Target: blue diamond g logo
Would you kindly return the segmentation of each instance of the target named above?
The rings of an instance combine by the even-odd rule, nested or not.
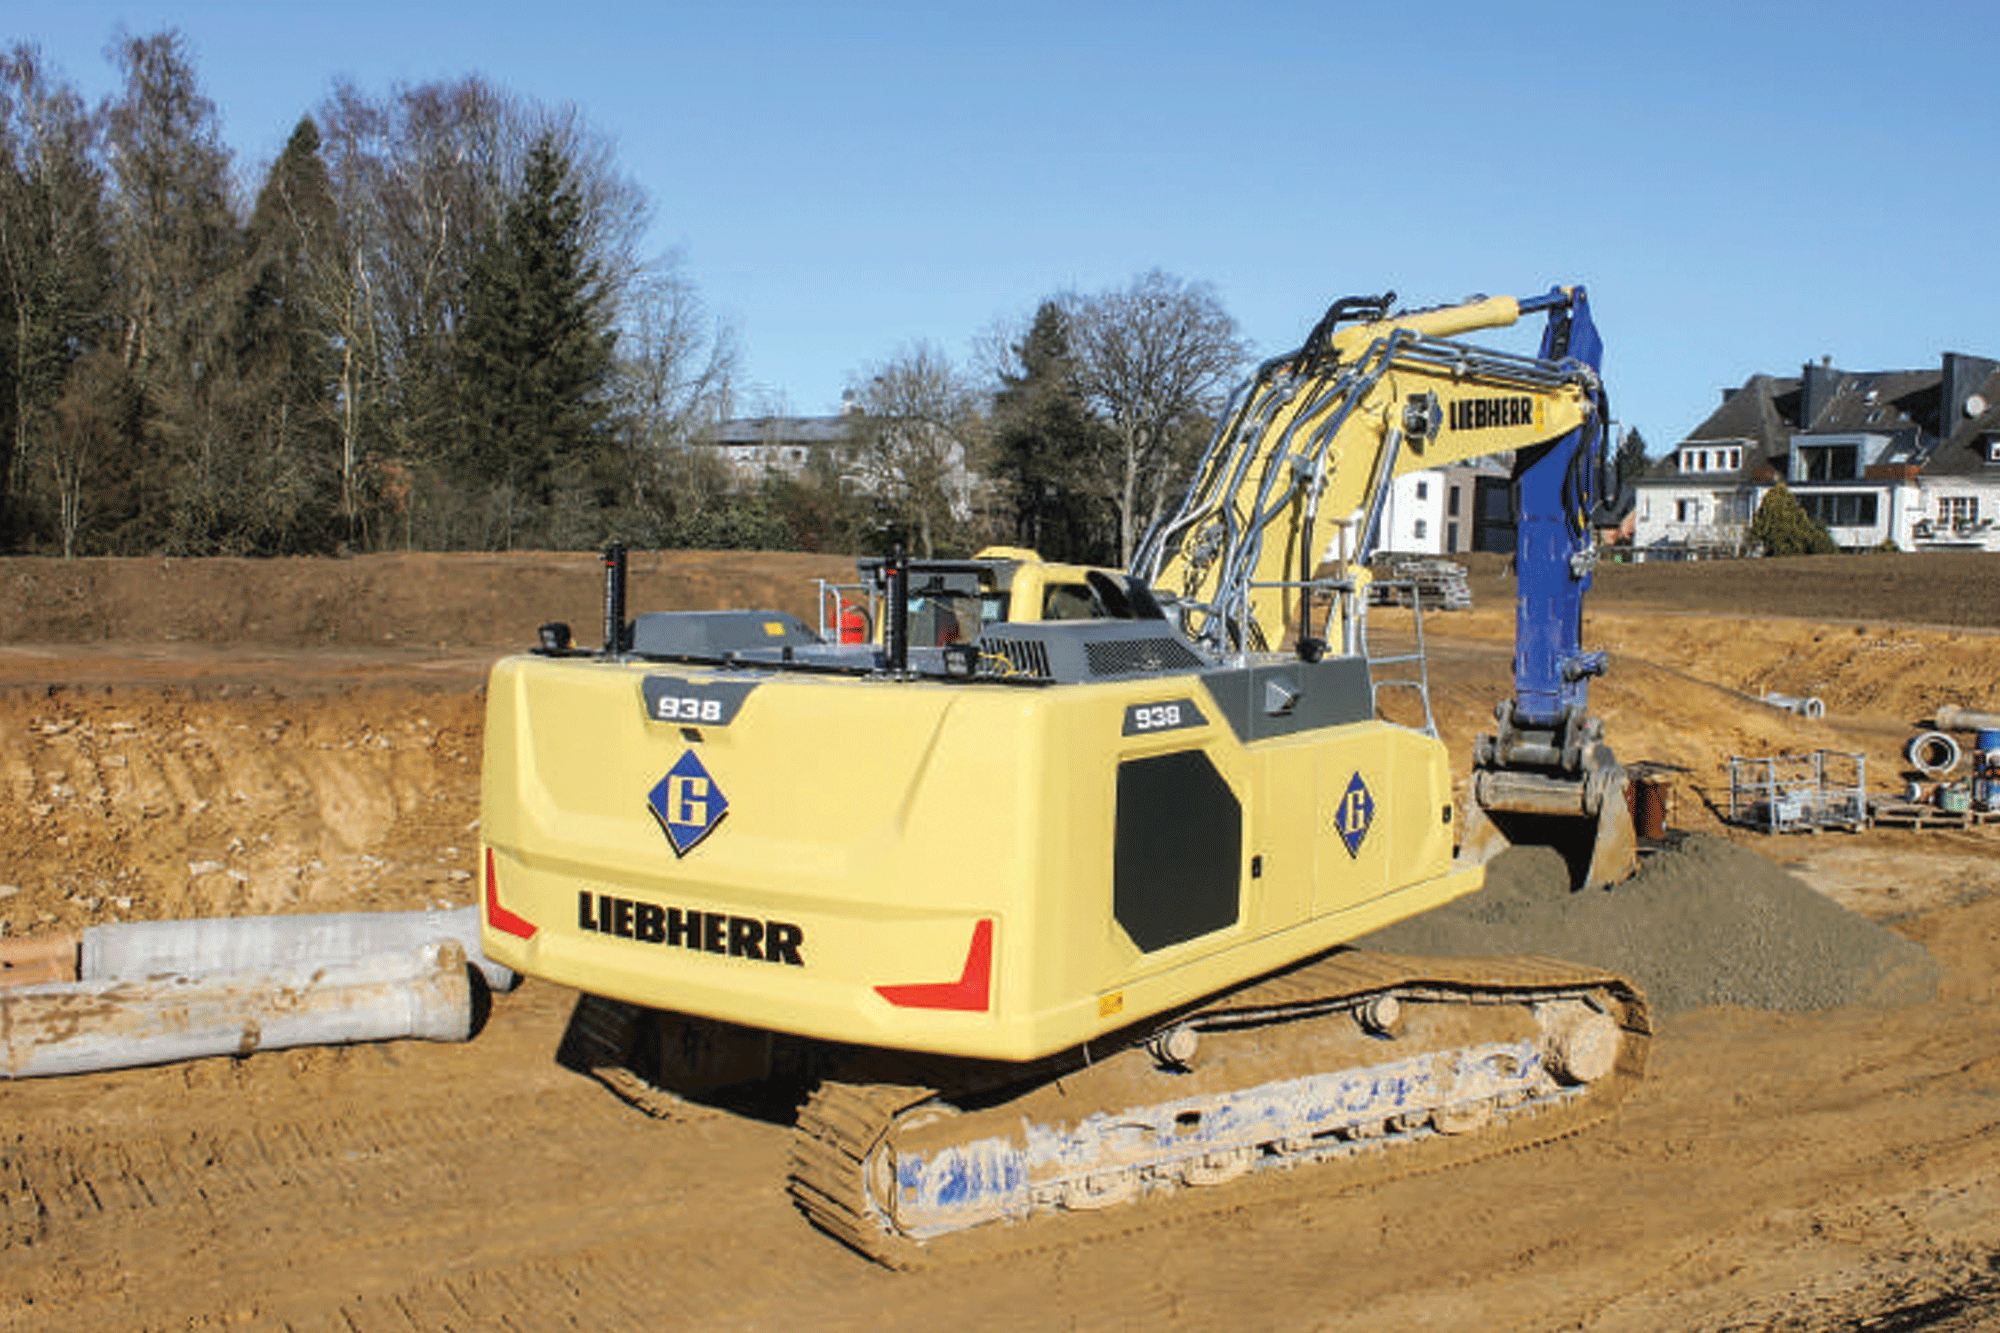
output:
[[[1358,772],[1352,776],[1335,812],[1334,825],[1351,857],[1356,856],[1372,822],[1375,806],[1373,799]]]
[[[683,856],[701,842],[716,826],[728,810],[728,800],[693,751],[685,752],[648,795],[648,806],[661,824],[677,856]]]

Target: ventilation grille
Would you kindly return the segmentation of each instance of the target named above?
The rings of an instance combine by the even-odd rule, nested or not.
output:
[[[1051,679],[1052,673],[1047,648],[1043,643],[1032,639],[989,635],[982,637],[978,672],[981,676],[1018,678]]]
[[[1204,665],[1199,656],[1185,644],[1171,637],[1088,642],[1084,645],[1089,672],[1092,676],[1107,677],[1196,669]]]

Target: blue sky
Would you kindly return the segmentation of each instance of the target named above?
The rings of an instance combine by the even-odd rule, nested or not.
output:
[[[1269,3],[811,2],[489,3],[11,0],[0,38],[30,41],[93,98],[111,89],[104,48],[119,23],[135,33],[181,28],[243,171],[258,172],[338,76],[369,90],[475,72],[548,103],[574,103],[618,144],[620,165],[652,198],[655,251],[677,250],[711,308],[738,328],[748,383],[793,412],[830,412],[852,377],[920,338],[968,361],[975,336],[1059,291],[1119,287],[1152,266],[1212,284],[1261,354],[1294,347],[1331,298],[1394,288],[1411,305],[1581,281],[1593,292],[1615,412],[1659,450],[1704,418],[1722,386],[1828,355],[1848,369],[1932,366],[1943,349],[2000,355],[1999,82],[1991,61],[1994,10],[1987,4],[1711,3],[1573,5]],[[1525,334],[1484,340],[1529,350]]]

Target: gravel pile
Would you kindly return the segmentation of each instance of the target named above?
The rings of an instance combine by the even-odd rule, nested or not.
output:
[[[1637,981],[1658,1013],[1721,1005],[1806,1011],[1857,1004],[1887,1008],[1926,1000],[1935,992],[1939,967],[1923,947],[1845,910],[1772,862],[1721,839],[1691,834],[1674,847],[1650,855],[1635,878],[1604,892],[1571,893],[1563,858],[1550,848],[1513,848],[1489,864],[1486,890],[1353,942],[1359,947],[1417,955],[1540,954],[1608,968]]]

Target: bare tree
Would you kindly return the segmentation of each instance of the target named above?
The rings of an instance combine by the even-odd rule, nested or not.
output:
[[[616,169],[612,140],[588,125],[574,106],[546,107],[474,77],[395,88],[380,98],[349,84],[339,84],[318,112],[330,172],[350,246],[339,277],[350,323],[370,322],[372,335],[343,392],[355,416],[347,448],[353,472],[393,461],[405,509],[400,520],[407,539],[442,546],[482,540],[492,526],[470,508],[476,501],[466,486],[442,484],[463,464],[467,441],[458,353],[475,259],[518,190],[532,144],[549,142],[567,159],[582,208],[583,249],[603,282],[605,307],[615,319],[625,315],[629,302],[647,300],[637,249],[649,215],[644,192]]]
[[[934,556],[941,541],[951,541],[972,518],[971,482],[985,436],[986,423],[981,394],[943,352],[923,342],[907,347],[890,360],[867,370],[854,392],[862,409],[849,426],[865,481],[924,557]]]
[[[668,462],[703,430],[726,418],[732,410],[734,380],[739,358],[737,338],[729,325],[710,319],[697,289],[680,271],[678,256],[669,255],[628,286],[617,361],[617,386],[625,443],[630,504],[641,511],[653,508],[653,489],[664,481]]]
[[[1067,299],[1073,349],[1085,398],[1111,429],[1115,442],[1101,472],[1109,501],[1117,514],[1120,560],[1128,563],[1143,532],[1160,518],[1172,494],[1185,477],[1205,419],[1213,415],[1248,355],[1237,326],[1208,283],[1191,283],[1155,268],[1120,290]]]
[[[0,535],[15,529],[15,509],[33,463],[31,444],[77,358],[95,341],[96,323],[109,294],[109,255],[103,232],[102,177],[94,161],[98,126],[74,89],[50,76],[34,47],[22,44],[0,55],[0,318],[0,346],[6,352],[0,368]]]
[[[350,402],[379,398],[379,449],[403,470],[442,460],[456,448],[452,341],[463,320],[467,280],[480,238],[495,226],[509,181],[502,165],[506,95],[474,76],[452,82],[398,88],[382,98],[369,97],[351,84],[339,84],[318,114],[331,181],[349,242],[340,278],[355,314],[373,316],[379,393],[357,381]]]
[[[57,503],[58,528],[65,560],[77,556],[95,481],[120,440],[120,419],[127,407],[129,381],[120,360],[110,353],[102,350],[89,352],[71,367],[66,391],[54,406],[44,452]]]

